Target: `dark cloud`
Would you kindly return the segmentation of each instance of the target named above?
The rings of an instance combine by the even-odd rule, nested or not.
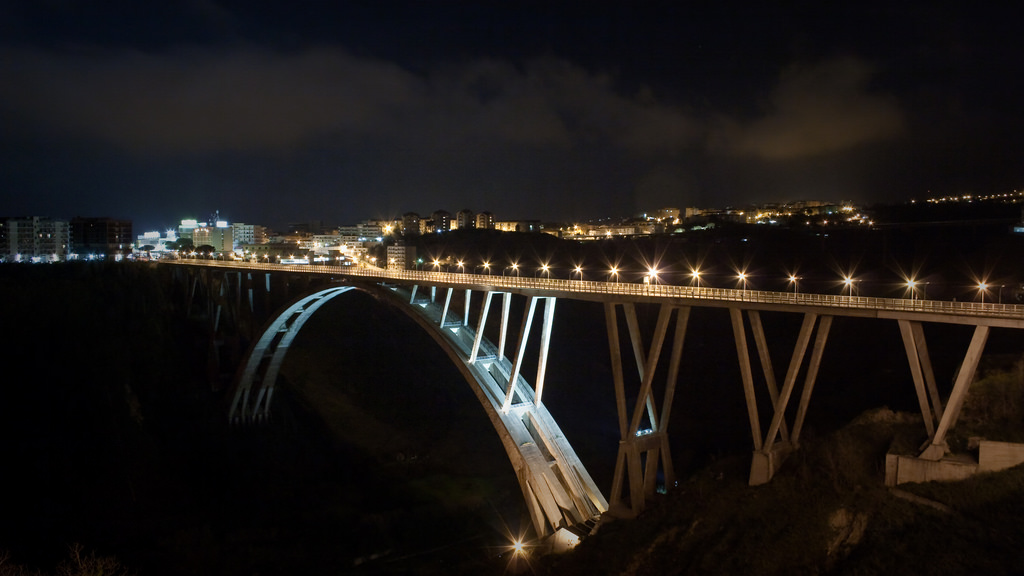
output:
[[[314,137],[333,132],[363,132],[375,129],[414,103],[415,91],[422,88],[410,75],[387,63],[356,59],[338,50],[311,51],[298,54],[280,54],[253,48],[231,51],[188,49],[162,54],[134,52],[63,54],[44,52],[6,52],[2,58],[9,65],[3,74],[14,81],[0,90],[0,103],[35,121],[51,134],[91,137],[141,152],[180,152],[199,153],[215,150],[288,149]]]
[[[773,91],[764,115],[749,121],[725,120],[716,138],[717,148],[730,153],[772,160],[789,160],[843,152],[852,148],[893,139],[904,134],[905,121],[897,99],[892,94],[882,94],[869,90],[873,71],[869,64],[857,58],[843,58],[813,65],[793,65],[784,71]]]
[[[292,173],[291,165],[320,165],[312,156],[334,159],[337,168],[294,174],[289,195],[353,188],[379,201],[382,196],[410,198],[412,189],[438,197],[433,206],[453,201],[514,209],[520,217],[537,216],[548,206],[573,206],[573,216],[590,216],[590,210],[634,211],[633,194],[649,196],[653,181],[660,197],[671,196],[664,167],[701,142],[704,130],[698,121],[657,99],[648,88],[631,95],[619,92],[611,75],[591,72],[564,60],[543,57],[518,65],[494,59],[477,59],[416,74],[395,64],[328,47],[282,53],[249,46],[231,49],[182,48],[162,53],[100,50],[84,53],[8,49],[2,55],[3,75],[14,80],[0,89],[0,107],[19,118],[21,127],[55,141],[73,139],[99,142],[127,157],[152,162],[229,155],[234,166],[245,156]],[[232,189],[231,176],[218,169],[216,180]],[[523,201],[540,204],[537,210],[525,210]],[[210,170],[210,160],[198,163],[202,172]],[[233,179],[244,182],[250,177],[239,173]],[[267,186],[247,186],[251,192]]]
[[[800,198],[863,200],[905,198],[927,191],[989,191],[1018,186],[1024,139],[1018,99],[1022,66],[1009,17],[965,9],[945,12],[888,3],[756,8],[724,1],[708,8],[684,3],[601,4],[429,3],[397,0],[378,3],[241,3],[201,0],[149,4],[120,0],[98,3],[13,1],[0,6],[0,213],[111,213],[155,224],[217,208],[241,218],[274,224],[311,217],[337,222],[441,208],[489,209],[503,217],[574,219],[642,212],[660,206],[719,206]]]
[[[607,76],[593,75],[564,61],[534,61],[520,69],[502,61],[479,60],[422,77],[388,62],[354,56],[332,47],[287,54],[247,48],[228,50],[183,49],[161,55],[132,52],[76,54],[8,50],[0,56],[6,64],[2,74],[12,81],[0,90],[0,103],[54,135],[65,133],[98,139],[143,153],[287,149],[331,135],[359,138],[406,139],[419,146],[480,144],[565,147],[590,139],[613,140],[629,153],[658,153],[692,137],[691,122],[669,107],[617,94]]]

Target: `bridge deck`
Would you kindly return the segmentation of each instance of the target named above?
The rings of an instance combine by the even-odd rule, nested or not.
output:
[[[298,273],[395,283],[514,293],[606,302],[672,302],[684,305],[711,307],[741,307],[747,309],[804,312],[845,316],[899,319],[1017,328],[1024,328],[1024,305],[1008,304],[800,293],[637,283],[521,277],[464,273],[377,269],[366,267],[347,267],[312,265],[289,265],[223,261],[179,260],[171,263],[235,269]]]

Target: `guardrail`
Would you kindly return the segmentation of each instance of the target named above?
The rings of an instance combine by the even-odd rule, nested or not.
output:
[[[288,265],[250,262],[183,259],[161,263],[304,273],[406,281],[425,284],[443,284],[452,286],[479,287],[484,286],[496,289],[520,289],[618,296],[639,296],[652,298],[708,300],[718,302],[733,302],[871,310],[876,311],[909,312],[999,318],[1024,319],[1024,305],[1009,304],[835,295],[752,290],[604,281],[521,277],[470,273],[380,269],[371,267],[310,265]]]

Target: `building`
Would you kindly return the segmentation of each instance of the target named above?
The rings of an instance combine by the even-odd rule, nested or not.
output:
[[[201,225],[205,227],[205,223],[201,224],[195,219],[183,219],[178,227],[177,236],[182,239],[186,239],[190,241],[193,239],[193,231]]]
[[[475,227],[478,229],[495,229],[495,222],[494,215],[488,211],[484,211],[477,214],[475,220]]]
[[[27,262],[58,261],[67,259],[70,254],[70,226],[68,221],[42,217],[22,217],[20,218],[0,218],[0,259],[9,262]]]
[[[339,226],[336,231],[342,236],[352,236],[368,240],[376,240],[383,237],[384,234],[383,229],[379,223],[368,221],[353,225],[347,225]]]
[[[476,221],[474,212],[467,208],[457,211],[452,229],[462,229],[460,230],[475,228]]]
[[[87,218],[77,217],[70,220],[71,252],[79,254],[101,254],[106,256],[119,255],[124,255],[131,252],[133,247],[132,230],[132,222],[128,220],[120,220],[108,218]]]
[[[156,231],[145,232],[145,233],[136,237],[135,250],[147,250],[152,253],[154,252],[159,253],[177,250],[177,244],[178,238],[176,234],[173,230],[168,230],[163,237],[160,232]]]
[[[260,244],[243,244],[238,247],[243,258],[260,262],[278,262],[283,259],[309,258],[309,250],[299,248],[295,243],[284,243],[270,242]]]
[[[678,220],[680,215],[680,209],[673,207],[665,207],[654,211],[654,212],[647,215],[650,218],[664,222],[672,223]]]
[[[320,252],[327,249],[343,245],[348,237],[342,235],[336,232],[333,234],[323,234],[313,235],[306,239],[300,241],[298,245],[302,248],[316,252]]]
[[[442,210],[434,211],[431,216],[432,224],[430,232],[439,233],[447,232],[451,230],[451,225],[452,217],[449,212]]]
[[[227,223],[222,221],[217,223],[216,227],[204,226],[195,228],[192,233],[193,247],[198,248],[204,246],[211,246],[215,252],[231,252],[234,250],[233,229]]]
[[[367,226],[374,226],[380,229],[381,233],[386,236],[401,231],[403,224],[402,219],[367,219],[363,224]]]
[[[409,270],[414,268],[417,262],[416,257],[416,247],[398,244],[387,247],[387,269],[392,270]]]
[[[268,242],[268,236],[266,227],[259,225],[239,223],[233,223],[231,225],[234,244],[236,248],[242,245],[257,244],[263,244]]]
[[[421,220],[419,215],[414,212],[408,212],[403,214],[401,220],[401,232],[403,236],[417,235],[421,234]]]
[[[501,231],[508,232],[542,232],[542,226],[539,220],[520,220],[518,221],[498,221],[494,222],[494,228]]]

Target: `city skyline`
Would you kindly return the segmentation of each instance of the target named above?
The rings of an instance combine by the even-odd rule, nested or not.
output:
[[[483,208],[513,218],[578,221],[666,206],[717,206],[823,198],[864,203],[1009,191],[1019,185],[1024,132],[1016,101],[1022,66],[1009,15],[942,4],[821,6],[776,8],[729,2],[713,6],[447,3],[390,2],[343,6],[266,1],[244,4],[198,0],[154,5],[115,2],[98,5],[9,3],[0,9],[0,120],[0,211],[10,215],[104,215],[136,221],[139,229],[158,229],[170,214],[188,215],[196,207],[232,207],[232,220],[280,225],[316,214],[333,222],[392,217],[422,205]]]

